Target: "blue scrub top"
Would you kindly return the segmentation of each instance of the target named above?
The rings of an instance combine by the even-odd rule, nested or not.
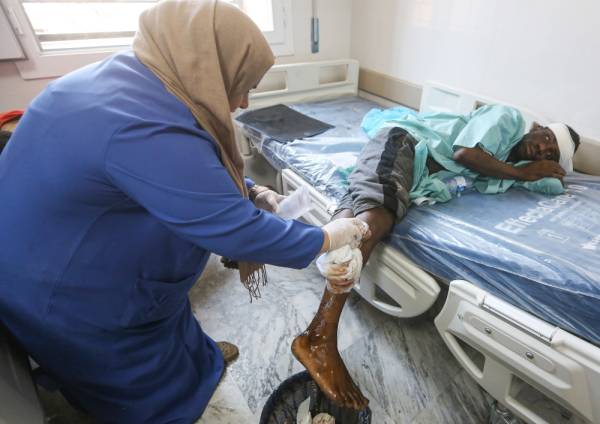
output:
[[[243,199],[220,161],[216,143],[198,126],[189,110],[164,88],[160,80],[128,51],[86,67],[55,81],[32,102],[0,159],[0,318],[42,368],[60,384],[64,394],[103,422],[143,423],[192,422],[202,413],[223,371],[223,356],[192,315],[187,294],[204,267],[211,251],[234,259],[298,268],[306,267],[319,251],[324,238],[321,229],[295,221],[287,221],[255,208],[250,201]]]

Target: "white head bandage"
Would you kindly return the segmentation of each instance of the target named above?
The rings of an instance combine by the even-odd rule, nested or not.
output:
[[[575,150],[575,144],[566,125],[561,123],[554,123],[547,126],[555,135],[558,145],[560,153],[559,165],[567,172],[573,172],[573,166],[572,160]]]

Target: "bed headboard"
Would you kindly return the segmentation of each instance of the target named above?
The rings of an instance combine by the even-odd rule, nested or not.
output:
[[[269,70],[256,89],[250,92],[250,108],[262,107],[279,103],[294,103],[322,98],[346,95],[356,95],[358,91],[358,85],[359,65],[358,61],[351,59],[336,60],[275,65]]]
[[[499,100],[481,96],[434,82],[426,82],[423,88],[420,107],[420,111],[425,113],[434,112],[445,112],[466,114],[482,106],[489,104],[504,104],[520,110],[526,122],[526,128],[529,129],[534,121],[544,124],[548,124],[549,120],[542,116],[521,107]]]
[[[351,59],[335,60],[274,65],[263,78],[256,89],[250,92],[249,101],[249,109],[271,106],[280,103],[296,103],[346,95],[358,95],[358,85],[359,65],[358,61]],[[242,134],[239,126],[234,124],[234,129],[239,148],[244,156],[249,157],[253,155],[251,146]],[[238,110],[235,114],[243,113],[243,110]]]
[[[420,112],[446,112],[466,114],[474,110],[483,105],[499,103],[508,105],[520,110],[526,122],[528,130],[534,121],[544,125],[551,123],[548,119],[525,108],[520,107],[501,100],[481,96],[438,83],[429,81],[425,83],[421,99]],[[581,144],[574,158],[574,165],[575,169],[581,172],[593,175],[600,175],[600,142],[583,136],[581,138]]]

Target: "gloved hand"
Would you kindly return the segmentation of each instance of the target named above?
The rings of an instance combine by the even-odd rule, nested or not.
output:
[[[281,195],[270,189],[266,189],[268,190],[261,191],[256,195],[254,199],[254,203],[256,207],[273,213],[277,213],[278,205],[286,196]]]
[[[330,251],[335,250],[344,246],[348,245],[352,248],[358,248],[363,240],[367,239],[371,236],[368,224],[357,218],[341,218],[336,220],[331,221],[323,226],[322,229],[327,235],[329,240],[329,247],[325,250]]]
[[[341,248],[334,250],[322,255],[317,259],[316,264],[320,272],[327,280],[327,286],[328,290],[334,293],[344,293],[349,291],[359,279],[362,268],[362,254],[358,248],[351,248],[348,244]]]

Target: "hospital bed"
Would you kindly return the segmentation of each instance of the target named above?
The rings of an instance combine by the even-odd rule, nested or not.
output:
[[[406,218],[394,228],[392,235],[375,250],[355,290],[370,304],[388,314],[402,318],[417,316],[430,309],[446,285],[448,290],[444,305],[435,322],[441,336],[457,360],[486,391],[521,419],[531,423],[578,422],[600,423],[600,273],[597,269],[600,245],[600,178],[577,174],[566,178],[567,192],[560,197],[549,197],[516,189],[500,195],[487,196],[472,192],[446,204],[411,208]],[[316,207],[304,219],[318,226],[328,221],[345,189],[349,168],[368,139],[360,127],[361,118],[372,108],[381,106],[381,100],[358,95],[358,62],[347,60],[275,66],[251,97],[250,107],[255,108],[284,103],[303,113],[334,125],[334,129],[314,137],[283,144],[241,124],[236,125],[238,139],[250,170],[259,161],[269,163],[274,183],[285,195],[305,185]],[[429,82],[424,88],[420,110],[466,113],[482,105],[498,101]],[[544,123],[545,119],[519,107],[529,125],[534,120]],[[553,408],[539,408],[540,402]]]

